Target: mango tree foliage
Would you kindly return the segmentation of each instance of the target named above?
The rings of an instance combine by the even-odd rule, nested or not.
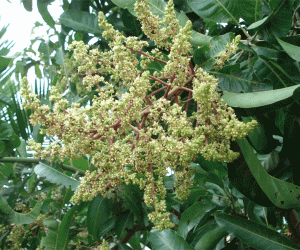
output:
[[[224,0],[160,1],[145,0],[131,1],[72,0],[62,2],[63,12],[58,20],[53,19],[48,9],[52,1],[37,1],[37,8],[53,36],[33,38],[31,46],[23,51],[23,56],[15,61],[15,76],[21,83],[24,109],[20,105],[17,83],[8,83],[14,86],[11,95],[1,95],[3,120],[0,126],[2,147],[0,173],[1,186],[0,191],[1,248],[6,249],[222,249],[299,249],[300,233],[298,213],[300,205],[298,162],[299,116],[299,48],[300,0],[250,0],[237,2]],[[24,78],[30,68],[34,68],[38,81],[34,84]],[[33,1],[22,1],[27,11],[32,11]],[[34,51],[34,45],[38,43],[38,51]],[[39,61],[32,54],[40,55]]]

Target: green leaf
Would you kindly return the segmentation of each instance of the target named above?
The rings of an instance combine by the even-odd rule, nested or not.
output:
[[[272,17],[268,23],[267,28],[271,34],[273,34],[275,37],[287,35],[290,30],[292,26],[292,21],[293,15],[291,10],[289,1],[274,0],[281,3],[275,5],[273,6],[277,8],[271,8],[273,12]]]
[[[82,170],[85,171],[89,169],[89,164],[88,160],[84,158],[79,158],[81,159],[72,159],[72,165],[77,168]]]
[[[6,105],[12,106],[13,104],[12,100],[7,95],[0,93],[0,102],[4,103]]]
[[[296,89],[298,89],[300,85],[297,85],[285,88],[260,92],[246,93],[236,93],[224,92],[222,98],[229,106],[234,108],[238,108],[237,111],[241,111],[243,116],[247,116],[254,115],[259,113],[263,113],[270,112],[290,104],[294,102],[298,98]]]
[[[119,243],[118,246],[120,250],[132,250],[132,248],[123,243]]]
[[[247,92],[252,92],[252,87],[256,85],[258,82],[253,80],[253,71],[248,69],[246,70],[240,70],[240,64],[236,64],[232,65],[229,65],[224,67],[221,72],[217,72],[211,71],[209,72],[219,78],[219,87],[223,90],[231,92],[235,92],[237,93],[244,92],[249,93]]]
[[[52,49],[50,47],[50,41],[46,41],[48,42],[41,42],[39,46],[38,50],[41,54],[41,58],[46,62],[49,62],[51,53],[52,53]]]
[[[139,188],[136,187],[132,185],[122,185],[119,190],[120,190],[120,196],[123,197],[126,202],[129,209],[130,209],[137,219],[140,226],[141,224],[141,227],[144,223],[143,208],[142,199],[142,195],[139,189]]]
[[[121,8],[128,9],[128,10],[132,15],[136,16],[136,14],[134,10],[134,5],[136,1],[137,0],[125,0],[127,1],[121,0],[112,0],[113,3]]]
[[[126,237],[127,233],[126,228],[130,229],[133,227],[134,221],[134,217],[132,213],[130,213],[126,212],[118,216],[116,222],[115,227],[115,231],[118,237],[118,241],[119,239],[120,241]]]
[[[80,184],[80,182],[49,166],[45,164],[41,163],[37,165],[36,165],[34,169],[34,172],[38,175],[44,177],[46,177],[47,180],[53,183],[61,184],[68,188],[70,185],[72,190],[73,191],[77,189],[77,188]]]
[[[55,219],[54,217],[49,217],[43,221],[44,225],[48,228],[48,232],[46,232],[46,236],[41,239],[40,247],[43,249],[43,247],[48,250],[57,250],[56,246],[57,242],[57,233],[59,228],[59,224]]]
[[[30,12],[32,11],[32,0],[23,0],[22,2],[25,9]]]
[[[69,233],[70,225],[75,213],[77,212],[78,207],[79,206],[75,205],[64,215],[60,225],[58,229],[57,238],[57,242],[56,249],[61,250],[67,249],[68,243],[68,237]]]
[[[248,245],[256,249],[263,250],[295,250],[300,248],[287,238],[279,233],[255,222],[247,220],[234,216],[223,214],[219,214],[215,215],[215,219],[218,224],[228,232],[234,234],[238,238]]]
[[[153,250],[176,250],[180,249],[185,250],[193,250],[193,248],[180,236],[174,231],[169,229],[166,229],[162,231],[156,231],[152,230],[150,233],[149,239]]]
[[[289,56],[292,58],[297,61],[300,61],[300,47],[298,46],[293,45],[282,40],[277,37],[276,38],[278,42]]]
[[[95,241],[99,239],[99,233],[103,234],[103,230],[105,230],[104,225],[104,223],[108,220],[111,213],[111,212],[108,199],[99,195],[93,199],[89,206],[87,214],[87,224],[89,235],[91,238],[92,236],[92,241]]]
[[[6,146],[5,147],[5,142],[1,141],[0,142],[0,153],[4,151]],[[1,167],[1,166],[0,165],[0,167]],[[0,172],[1,172],[1,171],[0,170]]]
[[[251,24],[261,19],[262,17],[262,0],[244,0],[242,1],[237,1],[236,3],[239,15],[239,17],[243,19],[247,24]]]
[[[4,56],[0,56],[0,72],[3,72],[9,65],[12,59],[11,57]]]
[[[237,24],[239,23],[236,19],[237,15],[237,6],[236,1],[226,0],[213,0],[209,1],[205,0],[192,0],[188,2],[188,4],[199,17],[206,19],[211,20],[218,23],[223,22],[227,23],[229,20],[233,21]]]
[[[54,29],[55,27],[55,23],[47,8],[49,3],[51,2],[47,1],[49,2],[42,0],[37,0],[37,4],[38,10],[41,15],[43,19],[50,27]]]
[[[118,217],[113,217],[109,219],[104,222],[100,227],[98,234],[99,237],[101,237],[108,233],[108,232],[114,228],[117,218]]]
[[[5,213],[8,213],[11,217],[12,222],[17,225],[29,224],[34,222],[36,220],[40,213],[41,206],[41,202],[39,201],[37,202],[35,206],[29,213],[25,214],[18,213],[13,210],[8,204],[6,200],[0,195],[0,210]]]
[[[100,35],[102,32],[98,25],[98,20],[96,15],[88,13],[88,12],[77,10],[68,10],[64,12],[63,12],[61,16],[60,15],[60,20],[63,25],[72,29],[76,31],[83,31],[81,32],[91,33],[95,35]]]
[[[219,226],[215,228],[215,229],[208,232],[202,236],[195,246],[195,250],[208,250],[215,249],[216,246],[222,238],[224,238],[229,233]]]
[[[249,168],[244,158],[240,148],[235,140],[234,142],[231,143],[231,149],[236,152],[240,153],[239,157],[235,160],[233,162],[227,163],[228,173],[228,177],[232,185],[240,192],[246,197],[253,202],[262,206],[274,206],[274,205],[263,191],[254,177]]]
[[[262,122],[258,121],[258,125],[253,131],[248,134],[248,137],[252,145],[256,151],[260,154],[269,154],[272,150],[276,148],[277,145],[274,146],[274,141],[273,134],[267,132],[266,130],[268,125],[270,125],[266,123],[270,121],[267,118],[264,125],[260,123]],[[242,117],[242,119],[245,123],[250,122],[255,119],[256,120],[258,120],[254,117],[255,118],[249,117]],[[259,120],[263,121],[263,118]]]
[[[300,187],[293,184],[278,179],[271,176],[265,171],[260,162],[254,153],[253,149],[250,145],[246,139],[241,139],[236,141],[237,142],[242,152],[246,162],[251,172],[257,181],[259,185],[263,191],[275,206],[286,209],[291,208],[300,207]]]
[[[192,230],[200,221],[206,214],[208,212],[214,208],[214,206],[212,205],[206,205],[201,201],[194,204],[184,211],[181,216],[179,224],[177,230],[178,235],[186,239],[187,236],[190,230]]]
[[[122,13],[121,18],[123,22],[123,23],[127,30],[131,35],[138,36],[141,34],[142,34],[141,26],[140,23],[135,16],[132,15],[128,10],[124,10]]]
[[[42,73],[41,72],[38,64],[35,64],[35,72],[36,76],[40,79],[42,78]]]
[[[132,236],[128,242],[134,250],[142,250],[141,247],[140,241],[139,240],[135,234],[134,236]]]
[[[251,24],[247,29],[249,30],[257,28],[268,22],[268,21],[270,18],[270,16],[267,16],[262,19]]]

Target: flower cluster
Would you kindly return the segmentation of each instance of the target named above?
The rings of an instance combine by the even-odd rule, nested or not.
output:
[[[89,106],[83,107],[75,103],[69,104],[53,86],[51,92],[51,101],[55,101],[52,111],[48,106],[41,105],[36,97],[30,90],[26,78],[23,82],[22,96],[28,101],[25,107],[35,111],[31,118],[33,124],[39,123],[45,128],[40,132],[58,138],[60,142],[53,142],[44,150],[41,145],[31,141],[32,148],[43,158],[51,156],[52,160],[68,158],[78,159],[86,155],[91,156],[95,171],[87,171],[72,199],[73,202],[88,201],[99,194],[105,195],[119,187],[122,183],[138,185],[144,192],[144,202],[149,207],[153,207],[153,212],[148,216],[159,230],[173,226],[166,208],[166,191],[163,180],[169,166],[174,172],[176,181],[175,189],[179,198],[184,200],[189,194],[189,188],[192,184],[190,164],[200,153],[208,160],[232,162],[239,154],[230,150],[230,140],[245,137],[256,125],[256,120],[245,124],[237,120],[233,110],[220,98],[220,94],[216,92],[217,80],[199,67],[194,67],[191,60],[192,47],[190,43],[192,27],[190,20],[181,28],[175,16],[172,0],[168,3],[163,20],[151,13],[145,0],[137,0],[135,10],[144,32],[158,47],[150,51],[146,41],[140,41],[135,37],[126,37],[107,22],[103,13],[99,12],[99,27],[104,29],[103,37],[108,40],[111,50],[103,52],[97,49],[91,49],[82,42],[74,42],[69,49],[74,51],[74,57],[79,66],[78,71],[85,74],[83,82],[87,89],[96,89],[98,93]],[[148,70],[149,65],[154,62],[159,65],[156,70]]]

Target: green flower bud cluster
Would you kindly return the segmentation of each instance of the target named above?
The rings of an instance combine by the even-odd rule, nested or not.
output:
[[[149,214],[149,218],[160,231],[175,225],[170,221],[166,206],[166,191],[163,181],[169,167],[175,172],[176,192],[179,199],[185,199],[189,194],[189,188],[192,184],[192,173],[189,165],[200,153],[208,160],[232,162],[239,154],[230,150],[230,140],[244,137],[258,124],[255,120],[246,124],[237,120],[232,109],[228,107],[216,91],[217,80],[202,69],[193,66],[190,55],[192,48],[190,43],[192,26],[189,20],[182,29],[176,20],[172,0],[168,3],[163,21],[151,13],[145,0],[138,0],[134,7],[145,34],[154,41],[157,47],[150,52],[144,49],[149,44],[145,41],[140,41],[135,37],[125,37],[107,22],[103,13],[99,12],[99,27],[104,29],[103,37],[109,40],[110,51],[103,51],[90,48],[82,42],[74,42],[69,48],[74,51],[74,58],[79,65],[78,73],[84,72],[83,84],[89,89],[94,88],[99,92],[93,99],[90,106],[82,107],[74,102],[70,107],[67,101],[63,99],[56,88],[52,87],[51,98],[55,103],[52,109],[45,105],[40,106],[40,102],[30,90],[27,80],[23,80],[22,95],[27,101],[25,107],[35,111],[31,118],[33,124],[39,123],[43,125],[42,133],[58,138],[61,143],[53,142],[44,150],[41,145],[31,141],[31,149],[36,151],[42,158],[51,157],[52,160],[68,158],[77,159],[89,154],[92,159],[92,163],[97,170],[87,171],[73,197],[71,202],[89,201],[99,194],[106,195],[118,188],[122,183],[138,185],[144,192],[144,202],[149,207],[153,207],[153,212]],[[147,67],[153,60],[165,66],[160,70],[148,72]],[[109,83],[105,80],[107,75],[110,79]]]
[[[238,47],[239,42],[242,36],[238,35],[232,41],[226,45],[226,50],[219,53],[216,59],[215,60],[213,67],[216,70],[221,68],[224,66],[225,62],[229,60],[231,54],[235,54]]]

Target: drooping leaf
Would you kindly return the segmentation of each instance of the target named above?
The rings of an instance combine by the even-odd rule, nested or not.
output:
[[[230,233],[234,234],[238,238],[248,245],[256,249],[263,250],[295,250],[300,248],[287,238],[279,233],[266,227],[259,224],[253,221],[246,220],[238,217],[224,214],[215,215],[215,219],[219,226],[223,228]]]
[[[236,141],[237,142],[242,152],[246,162],[251,172],[257,181],[259,185],[263,191],[272,202],[275,205],[280,208],[287,208],[285,209],[291,208],[300,207],[300,187],[288,182],[283,181],[271,176],[265,171],[257,157],[255,155],[252,148],[246,139],[241,139]]]
[[[38,10],[41,15],[43,19],[51,28],[55,28],[55,22],[49,12],[47,7],[49,6],[47,5],[51,3],[51,1],[49,2],[50,1],[37,0],[37,4]]]
[[[153,250],[176,250],[180,249],[189,250],[193,250],[193,248],[180,236],[174,231],[169,229],[166,229],[162,231],[151,231],[150,234],[149,239]]]
[[[37,165],[36,165],[34,169],[34,172],[38,175],[44,177],[49,181],[53,183],[61,184],[68,188],[70,186],[73,191],[76,190],[80,183],[80,182],[49,166],[45,164],[41,163]]]
[[[0,210],[5,213],[8,213],[10,216],[13,223],[17,225],[29,224],[32,223],[36,220],[40,213],[41,206],[41,202],[39,201],[37,202],[35,206],[29,213],[25,214],[15,212],[8,204],[6,200],[0,195]]]
[[[95,35],[100,35],[101,33],[101,29],[99,28],[97,16],[84,11],[76,10],[68,10],[64,12],[63,12],[60,18],[61,23],[65,26],[71,28],[76,31],[91,33]]]
[[[239,157],[232,162],[227,163],[228,173],[228,177],[232,185],[247,198],[257,204],[263,206],[275,206],[270,200],[266,194],[265,194],[255,178],[251,172],[244,158],[240,148],[235,141],[231,143],[231,149],[236,152],[240,153]]]

